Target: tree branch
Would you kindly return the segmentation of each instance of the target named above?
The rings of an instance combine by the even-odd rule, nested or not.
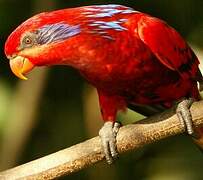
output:
[[[59,177],[63,175],[67,175],[89,166],[104,159],[104,155],[101,148],[99,136],[91,139],[63,150],[57,152],[41,158],[22,165],[5,171],[0,173],[0,179],[7,179],[5,180],[14,179],[53,179]],[[135,150],[143,146],[160,140],[167,137],[179,134],[184,132],[184,130],[181,126],[177,117],[177,116],[172,114],[172,111],[169,111],[162,114],[145,119],[140,122],[122,127],[119,132],[117,137],[117,141],[118,151],[121,153],[131,150]],[[195,127],[203,126],[203,101],[199,101],[192,105],[191,110],[193,121]]]

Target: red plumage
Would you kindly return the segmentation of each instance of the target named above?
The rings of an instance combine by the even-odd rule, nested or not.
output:
[[[171,27],[161,20],[150,16],[127,7],[118,5],[106,5],[102,6],[91,6],[68,9],[39,14],[27,20],[14,31],[7,40],[5,47],[5,52],[8,57],[18,55],[28,59],[34,66],[61,64],[65,64],[78,69],[88,82],[97,88],[100,102],[101,109],[104,121],[115,121],[117,111],[125,109],[129,105],[144,104],[149,105],[160,104],[166,107],[170,107],[176,101],[184,97],[192,97],[197,100],[199,99],[199,94],[197,86],[197,81],[201,79],[198,67],[199,62],[193,51],[179,34]],[[27,32],[35,34],[37,38],[36,43],[27,48],[18,48],[23,46],[22,40]],[[50,37],[53,41],[40,36],[45,32],[50,33]],[[69,26],[69,31],[72,27],[69,37],[65,31],[65,26]],[[57,34],[59,31],[65,34]],[[38,41],[41,37],[41,42]]]

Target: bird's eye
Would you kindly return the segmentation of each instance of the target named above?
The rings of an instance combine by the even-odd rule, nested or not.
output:
[[[37,44],[36,39],[37,38],[35,33],[27,32],[21,37],[20,42],[19,50],[22,50],[26,48],[30,48]]]
[[[24,43],[27,45],[31,45],[32,43],[32,39],[29,37],[25,37],[24,39]]]

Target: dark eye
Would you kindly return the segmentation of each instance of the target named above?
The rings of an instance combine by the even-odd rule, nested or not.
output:
[[[25,37],[24,42],[26,43],[24,44],[30,45],[28,44],[32,44],[32,39],[29,37]]]
[[[27,32],[22,36],[22,37],[20,41],[20,44],[19,49],[21,50],[26,48],[30,48],[37,44],[37,37],[35,33]]]
[[[33,42],[32,38],[30,37],[25,37],[23,41],[26,45],[31,45]]]

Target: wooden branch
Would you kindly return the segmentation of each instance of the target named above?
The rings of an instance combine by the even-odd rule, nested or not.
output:
[[[104,155],[102,151],[99,136],[91,139],[63,150],[57,152],[36,160],[30,162],[14,168],[10,169],[0,173],[0,179],[7,179],[5,180],[14,179],[52,179],[78,171],[104,159]],[[141,121],[138,123],[122,127],[119,132],[117,138],[118,151],[121,153],[131,150],[135,150],[145,145],[145,144],[149,144],[164,138],[182,133],[185,130],[181,126],[178,119],[176,115],[171,115],[172,111],[166,113],[151,117]],[[198,127],[203,125],[203,101],[193,103],[191,110],[194,126]]]

